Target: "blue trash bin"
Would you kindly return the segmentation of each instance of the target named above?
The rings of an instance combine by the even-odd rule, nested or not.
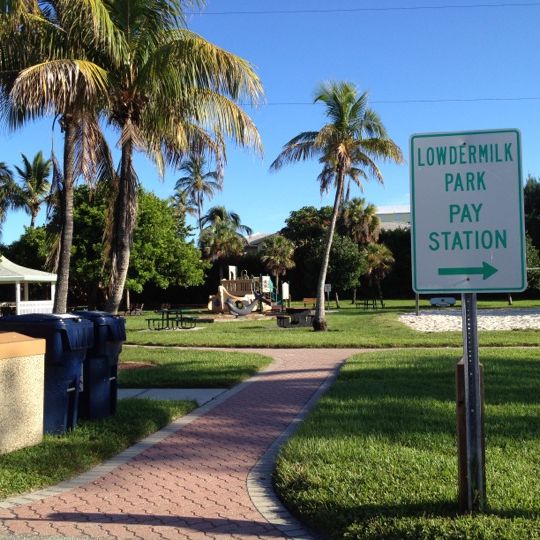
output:
[[[46,340],[44,394],[44,432],[51,434],[61,434],[75,427],[77,423],[79,395],[83,362],[88,348],[93,346],[94,338],[94,330],[91,322],[73,315],[33,314],[28,314],[0,318],[0,331],[15,331],[29,336]]]
[[[122,343],[126,340],[125,325],[125,319],[116,315],[100,311],[78,311],[73,314],[92,322],[94,329],[94,346],[88,349],[86,355],[83,366],[83,390],[80,396],[79,411],[79,417],[86,419],[99,419],[115,414],[117,402],[117,376],[119,356],[122,349]]]

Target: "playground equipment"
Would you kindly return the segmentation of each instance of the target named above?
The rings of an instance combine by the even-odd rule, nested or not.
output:
[[[258,302],[256,299],[256,293],[264,293],[264,289],[261,290],[259,277],[251,277],[243,276],[239,279],[230,279],[221,281],[216,294],[209,297],[208,309],[214,313],[223,313],[230,312],[235,313],[229,308],[232,304],[239,312],[255,301],[255,305],[251,307],[250,312],[254,309]],[[268,305],[264,304],[263,310],[271,309]]]
[[[238,316],[242,316],[254,311],[258,304],[262,311],[268,311],[272,309],[272,304],[277,304],[281,305],[282,300],[274,289],[274,286],[270,276],[249,276],[245,270],[241,272],[240,277],[237,279],[237,268],[229,265],[228,274],[230,279],[222,279],[218,288],[217,294],[209,296],[208,309],[214,313],[232,313]],[[251,308],[247,312],[243,312],[247,307]],[[287,287],[287,297],[288,295],[288,285]]]
[[[225,299],[225,303],[231,313],[236,316],[245,316],[252,312],[255,307],[260,303],[258,302],[263,302],[267,304],[271,304],[271,301],[266,298],[262,293],[257,292],[255,295],[255,299],[250,303],[246,305],[242,308],[238,308],[232,301],[230,298]]]

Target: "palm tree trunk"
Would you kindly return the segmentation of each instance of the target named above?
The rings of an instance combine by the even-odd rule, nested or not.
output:
[[[325,250],[317,284],[317,299],[315,316],[313,320],[313,327],[315,331],[327,331],[327,326],[325,315],[325,305],[324,288],[330,256],[331,248],[340,206],[341,197],[343,190],[344,176],[342,168],[340,166],[337,173],[338,179],[331,223],[327,233]]]
[[[131,136],[131,120],[127,118],[124,125],[119,186],[114,209],[111,254],[111,273],[109,287],[109,297],[106,304],[106,311],[116,314],[120,305],[129,267],[130,253],[137,212],[137,179],[132,165],[133,143]]]
[[[61,204],[61,213],[62,227],[60,239],[58,268],[57,271],[57,278],[53,308],[54,313],[62,314],[67,312],[67,299],[68,295],[71,251],[73,239],[73,214],[74,172],[73,168],[74,164],[74,151],[76,135],[74,121],[72,115],[65,115],[62,119],[62,127],[64,134],[63,188],[60,194]]]
[[[35,222],[37,215],[38,211],[33,209],[31,212],[31,219],[30,228],[35,228]]]

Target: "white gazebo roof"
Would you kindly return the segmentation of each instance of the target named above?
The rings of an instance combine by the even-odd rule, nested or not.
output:
[[[16,264],[8,260],[8,259],[0,255],[0,283],[17,283],[56,282],[57,278],[56,274],[28,268]]]

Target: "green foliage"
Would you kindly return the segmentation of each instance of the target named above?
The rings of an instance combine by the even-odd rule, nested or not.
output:
[[[224,351],[208,351],[165,349],[130,348],[122,350],[120,362],[140,362],[151,363],[155,367],[120,371],[119,382],[121,386],[142,388],[155,387],[173,388],[177,387],[190,388],[220,388],[231,387],[248,378],[271,361],[269,357],[253,353],[243,353]]]
[[[146,283],[152,283],[161,288],[165,289],[171,285],[190,286],[202,284],[204,280],[204,273],[209,265],[201,259],[200,251],[191,243],[187,243],[183,235],[183,223],[178,223],[176,214],[166,200],[160,199],[153,194],[141,190],[139,197],[139,211],[130,261],[130,267],[126,284],[128,289],[140,293]]]
[[[488,510],[481,516],[457,516],[457,451],[455,441],[455,403],[454,366],[460,355],[460,351],[400,351],[357,355],[346,364],[333,388],[323,397],[295,437],[286,444],[278,459],[275,484],[281,497],[293,512],[315,529],[333,538],[368,539],[459,539],[464,538],[505,539],[540,538],[540,406],[537,389],[540,382],[537,355],[532,351],[507,349],[502,351],[484,350],[481,354],[485,374],[487,454],[486,458]]]
[[[367,270],[367,260],[365,256],[359,249],[357,244],[347,237],[336,234],[332,244],[326,282],[332,284],[333,289],[341,293],[347,293],[352,289],[358,286],[360,282],[360,278]],[[317,243],[312,243],[306,262],[311,268],[317,269],[317,263],[323,255],[324,246],[322,240]],[[317,278],[313,273],[313,278]]]
[[[127,399],[119,402],[116,415],[100,421],[81,422],[76,429],[61,436],[46,435],[41,444],[0,456],[0,499],[52,485],[89,469],[127,448],[139,440],[167,425],[175,418],[186,414],[195,408],[195,403],[183,401],[167,401]]]
[[[291,212],[289,218],[285,219],[286,226],[279,232],[284,236],[293,242],[297,248],[319,238],[322,238],[330,223],[332,215],[332,206],[326,206],[319,209],[312,206],[308,206]]]
[[[21,237],[8,246],[4,248],[3,253],[8,259],[20,265],[32,268],[46,270],[46,261],[49,250],[49,245],[47,239],[46,227],[39,227],[35,228],[29,227],[25,227],[25,231]]]
[[[528,286],[528,290],[535,290],[540,291],[540,252],[534,245],[531,238],[527,233],[526,238],[526,252],[527,268],[536,268],[536,270],[530,270],[527,272]]]
[[[524,188],[524,202],[525,224],[526,231],[530,236],[534,245],[538,249],[540,249],[540,179],[533,176],[529,175]]]

